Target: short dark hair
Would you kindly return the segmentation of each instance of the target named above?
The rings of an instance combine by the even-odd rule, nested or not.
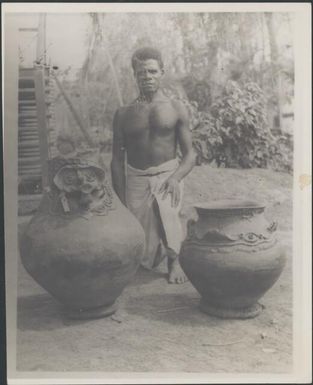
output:
[[[131,61],[132,63],[133,70],[135,70],[136,64],[137,66],[138,61],[143,61],[151,59],[158,61],[160,68],[162,69],[164,68],[164,64],[162,58],[161,53],[158,49],[151,47],[143,47],[138,49],[133,53]]]

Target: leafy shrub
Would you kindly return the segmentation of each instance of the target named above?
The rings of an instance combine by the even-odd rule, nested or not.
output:
[[[275,170],[280,171],[284,171],[292,174],[293,168],[293,140],[292,135],[286,133],[282,134],[274,137],[274,143],[271,148],[271,156],[269,160],[269,167]]]
[[[199,122],[193,131],[193,140],[194,146],[201,160],[207,162],[215,161],[218,166],[246,168],[257,167],[263,168],[270,167],[277,170],[292,171],[292,138],[285,136],[275,136],[271,133],[267,120],[266,99],[260,87],[256,83],[248,82],[241,87],[235,82],[228,82],[224,94],[211,105],[208,112],[199,112]]]

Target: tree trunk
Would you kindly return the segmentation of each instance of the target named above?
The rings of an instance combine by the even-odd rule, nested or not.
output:
[[[272,71],[272,76],[273,82],[275,86],[275,91],[277,99],[277,112],[278,126],[281,127],[281,98],[282,94],[281,89],[281,74],[276,70],[279,57],[279,52],[275,34],[275,30],[273,20],[273,13],[265,13],[265,18],[268,31],[270,47],[270,51]]]

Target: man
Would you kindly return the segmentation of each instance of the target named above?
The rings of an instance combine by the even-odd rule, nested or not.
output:
[[[139,90],[139,97],[131,104],[121,108],[116,112],[113,123],[113,153],[111,166],[113,187],[120,199],[133,213],[137,217],[144,229],[146,237],[146,247],[142,265],[150,269],[156,267],[164,257],[168,257],[169,283],[184,283],[187,279],[180,266],[178,256],[180,248],[184,235],[179,217],[179,212],[182,201],[183,180],[192,169],[195,163],[195,157],[188,122],[188,114],[184,106],[181,102],[169,99],[160,88],[160,84],[164,71],[163,63],[160,52],[154,48],[146,47],[137,50],[132,57],[132,66]],[[183,157],[179,163],[176,157],[178,144]],[[127,160],[125,170],[125,156]]]

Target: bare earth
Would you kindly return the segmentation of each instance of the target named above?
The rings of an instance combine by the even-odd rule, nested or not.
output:
[[[269,220],[279,220],[279,237],[286,246],[288,262],[282,275],[273,288],[259,301],[266,307],[258,318],[246,320],[223,320],[205,315],[198,310],[199,295],[190,283],[179,285],[168,285],[164,272],[150,272],[139,270],[135,279],[124,291],[119,300],[119,310],[113,317],[88,321],[71,321],[66,319],[54,299],[36,284],[19,263],[18,294],[17,371],[81,371],[170,372],[253,373],[288,373],[292,368],[292,274],[291,270],[292,176],[265,170],[243,170],[217,169],[205,166],[195,168],[185,182],[185,203],[182,214],[184,219],[194,215],[189,206],[196,202],[229,198],[263,200],[267,205],[266,213]],[[21,231],[26,221],[30,217],[19,217]]]

